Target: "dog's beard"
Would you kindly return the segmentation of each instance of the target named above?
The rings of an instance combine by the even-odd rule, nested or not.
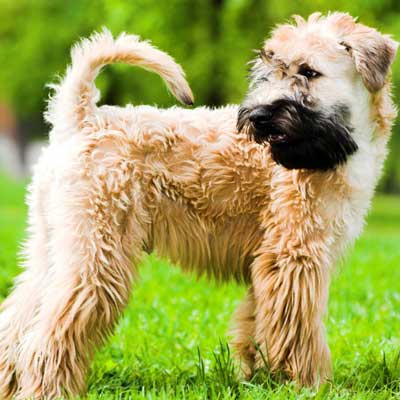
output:
[[[261,130],[256,129],[250,121],[249,116],[252,109],[245,107],[239,109],[237,125],[238,130],[247,132],[251,140],[262,144],[269,143],[272,157],[276,163],[280,164],[289,169],[307,169],[327,171],[333,169],[339,165],[345,163],[349,156],[356,152],[358,147],[351,135],[352,128],[348,124],[349,110],[347,106],[339,104],[334,107],[331,113],[325,113],[305,106],[299,102],[288,99],[280,99],[268,106],[272,111],[273,116],[266,126]]]

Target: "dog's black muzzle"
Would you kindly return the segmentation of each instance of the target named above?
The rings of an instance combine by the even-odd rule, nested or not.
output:
[[[259,143],[269,142],[271,149],[273,160],[289,169],[301,169],[330,170],[343,163],[356,151],[358,147],[351,135],[352,128],[349,124],[350,110],[346,105],[338,104],[332,108],[330,113],[325,112],[311,108],[297,101],[285,98],[277,100],[270,104],[257,106],[251,109],[239,109],[238,128],[248,126],[247,131],[252,139]],[[247,119],[247,123],[243,120]]]
[[[270,107],[266,106],[260,106],[255,108],[250,112],[249,116],[249,120],[252,122],[256,129],[260,129],[261,130],[265,129],[268,125],[273,115],[271,110]]]
[[[266,141],[270,143],[281,143],[289,141],[290,139],[294,139],[295,133],[288,134],[288,132],[284,133],[279,127],[279,119],[284,111],[282,105],[277,102],[268,105],[256,106],[249,114],[249,119],[253,127],[253,134],[256,141],[261,143]]]

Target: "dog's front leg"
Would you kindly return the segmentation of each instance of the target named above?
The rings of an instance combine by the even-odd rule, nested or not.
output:
[[[112,330],[128,299],[135,266],[142,251],[144,229],[140,222],[139,212],[133,204],[129,207],[112,193],[102,193],[101,188],[91,188],[88,182],[54,191],[57,195],[51,215],[50,244],[50,267],[37,312],[21,340],[17,357],[17,369],[20,375],[16,397],[21,399],[30,398],[55,398],[80,394],[84,390],[87,370],[95,347],[103,343],[106,337]],[[125,190],[124,198],[129,199],[131,194],[123,187],[117,187],[119,196]]]
[[[272,255],[267,252],[257,257],[252,268],[252,278],[256,310],[254,339],[258,347],[256,357],[256,368],[268,367],[272,372],[281,372],[296,380],[299,384],[312,386],[321,384],[324,380],[330,376],[330,353],[326,342],[323,321],[323,317],[326,305],[329,282],[329,267],[325,264],[325,260],[298,254],[297,256],[281,249],[280,255]],[[318,245],[313,243],[314,249],[315,251]]]

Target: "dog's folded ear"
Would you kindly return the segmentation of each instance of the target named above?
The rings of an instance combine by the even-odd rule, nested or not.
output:
[[[399,43],[394,40],[388,35],[384,35],[375,30],[360,24],[356,24],[356,29],[348,35],[342,43],[341,43],[352,56],[357,70],[360,74],[367,89],[371,92],[375,92],[379,90],[384,86],[389,69],[395,58]]]

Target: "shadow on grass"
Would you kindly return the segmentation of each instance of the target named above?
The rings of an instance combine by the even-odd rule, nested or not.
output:
[[[379,392],[383,391],[392,393],[398,395],[400,394],[400,352],[387,355],[384,353],[380,356],[376,354],[370,353],[365,356],[363,361],[358,365],[352,368],[352,365],[340,365],[336,369],[334,385],[346,388],[353,391],[358,391]]]
[[[133,394],[156,394],[167,398],[178,397],[185,397],[190,393],[205,399],[222,398],[239,399],[244,392],[254,390],[268,398],[275,393],[283,394],[290,398],[296,398],[301,394],[302,398],[324,399],[334,398],[338,395],[365,392],[374,398],[374,393],[382,392],[395,396],[400,393],[400,352],[390,356],[383,355],[379,360],[378,355],[370,354],[365,357],[365,362],[356,366],[348,365],[338,365],[333,381],[324,385],[318,390],[300,389],[292,382],[284,384],[282,380],[271,375],[267,369],[257,371],[250,381],[242,381],[239,377],[239,368],[234,362],[227,344],[221,342],[219,348],[214,352],[212,365],[208,368],[199,350],[195,369],[180,369],[176,367],[168,370],[159,366],[150,366],[146,363],[141,361],[130,367],[120,367],[116,366],[106,371],[93,371],[90,379],[88,388],[90,395],[112,395],[121,398],[128,397]]]
[[[178,396],[191,392],[202,398],[220,398],[222,393],[230,398],[235,399],[240,397],[241,389],[258,385],[260,389],[271,391],[281,385],[273,380],[267,371],[259,371],[250,382],[242,382],[239,378],[238,368],[235,364],[227,344],[220,342],[219,348],[213,354],[213,358],[210,368],[206,367],[207,362],[203,358],[198,348],[198,358],[195,368],[184,370],[174,367],[171,371],[164,368],[144,367],[116,367],[106,371],[93,371],[90,378],[88,390],[91,394],[121,396],[137,393],[144,394],[148,392]]]
[[[93,371],[89,381],[88,391],[90,395],[99,396],[118,396],[118,398],[127,398],[135,394],[145,395],[150,394],[168,398],[187,398],[187,394],[195,394],[195,398],[214,399],[224,398],[235,399],[241,398],[243,393],[256,389],[263,399],[276,392],[282,390],[289,395],[284,398],[295,398],[298,391],[293,383],[284,385],[281,379],[271,375],[267,369],[257,371],[251,380],[247,381],[240,380],[239,366],[235,363],[227,344],[221,342],[218,348],[213,354],[213,359],[209,369],[206,365],[207,363],[203,358],[199,350],[195,368],[182,370],[176,367],[168,371],[164,368],[145,365],[146,366],[115,367],[107,371]],[[306,389],[306,394],[310,391]]]

